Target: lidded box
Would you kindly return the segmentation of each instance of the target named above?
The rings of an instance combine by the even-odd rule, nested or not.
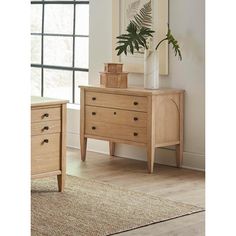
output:
[[[100,84],[108,88],[127,88],[128,73],[127,72],[123,72],[123,64],[119,63],[105,63],[104,66],[104,72],[100,72]]]
[[[105,67],[104,65],[105,69],[104,67],[104,72],[120,73],[123,71],[123,64],[119,63],[104,63]]]

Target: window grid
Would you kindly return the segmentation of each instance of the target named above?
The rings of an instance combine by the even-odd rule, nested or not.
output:
[[[44,70],[45,68],[49,69],[66,70],[72,71],[72,103],[75,103],[75,71],[87,72],[90,70],[87,68],[81,68],[75,67],[75,38],[78,37],[78,38],[89,37],[89,35],[76,35],[75,33],[76,17],[76,5],[79,4],[89,4],[89,1],[75,1],[77,0],[69,1],[47,1],[41,0],[43,1],[31,1],[31,4],[41,4],[42,6],[42,26],[41,33],[31,33],[31,35],[34,35],[41,36],[41,64],[32,64],[31,62],[31,67],[40,68],[41,68],[41,95],[43,98],[44,94]],[[44,29],[45,9],[45,5],[47,4],[73,4],[73,33],[71,34],[62,34],[48,33],[44,33]],[[45,65],[44,62],[44,36],[49,36],[68,37],[72,37],[73,41],[72,52],[72,67],[60,66]]]

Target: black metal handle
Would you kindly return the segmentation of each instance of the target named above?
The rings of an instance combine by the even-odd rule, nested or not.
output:
[[[96,115],[96,112],[92,112],[92,115]]]
[[[134,121],[138,121],[138,117],[134,117],[134,119],[133,117]]]
[[[133,133],[134,136],[138,136],[138,133],[136,132]]]
[[[46,113],[44,114],[43,114],[42,118],[47,117],[49,117],[49,115],[50,114]]]
[[[135,101],[133,104],[136,105],[138,105],[138,102]]]
[[[42,131],[43,130],[44,131],[45,130],[49,130],[49,128],[50,127],[47,126],[43,127]]]
[[[118,113],[115,112],[112,114],[116,115]]]
[[[44,143],[48,143],[50,141],[48,139],[44,139],[43,142]]]
[[[95,101],[96,99],[96,97],[92,97],[92,100]]]
[[[93,125],[92,130],[95,130],[97,128],[94,126]]]

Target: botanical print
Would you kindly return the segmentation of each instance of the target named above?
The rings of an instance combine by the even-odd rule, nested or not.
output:
[[[131,19],[132,21],[134,17],[138,12],[139,14],[140,9],[150,0],[126,0],[125,2],[125,6],[124,13],[125,11],[124,18],[124,25],[127,26],[130,21]]]

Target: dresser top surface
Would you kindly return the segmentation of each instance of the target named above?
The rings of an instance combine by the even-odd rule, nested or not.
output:
[[[61,104],[68,103],[68,101],[66,100],[51,98],[43,97],[35,96],[31,96],[31,107],[38,106],[48,105],[52,105]]]
[[[100,85],[89,85],[85,86],[79,86],[80,88],[84,88],[88,90],[100,92],[116,93],[129,94],[133,94],[137,93],[145,95],[157,95],[161,94],[178,93],[184,93],[184,90],[180,89],[167,88],[155,89],[145,89],[141,87],[137,87],[119,88],[105,88],[104,86]]]

